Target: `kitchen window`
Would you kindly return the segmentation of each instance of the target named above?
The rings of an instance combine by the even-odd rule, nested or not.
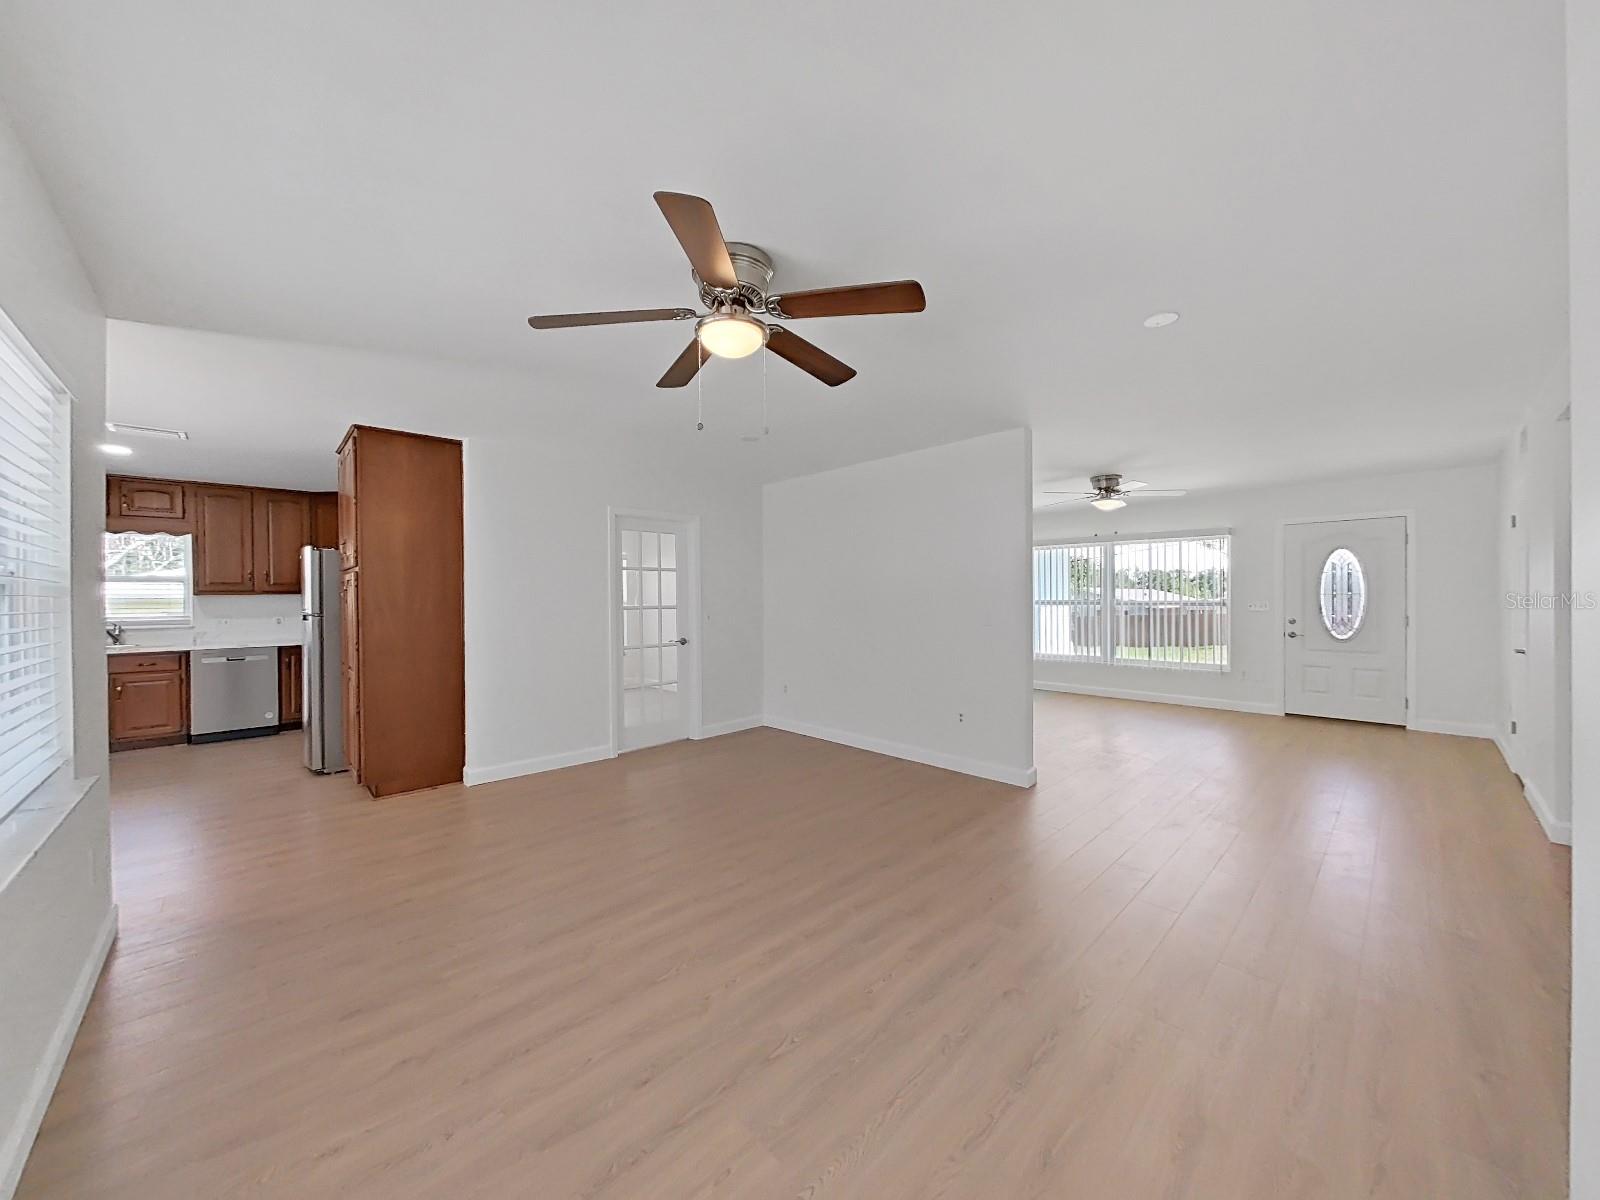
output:
[[[188,625],[192,623],[192,536],[163,533],[104,533],[103,539],[105,618],[108,623],[142,626]]]
[[[1229,585],[1231,538],[1225,533],[1043,545],[1034,548],[1034,649],[1035,659],[1221,671],[1228,670],[1230,645]]]
[[[7,318],[0,314],[0,818],[8,815],[69,757],[71,740],[70,475],[70,398]]]

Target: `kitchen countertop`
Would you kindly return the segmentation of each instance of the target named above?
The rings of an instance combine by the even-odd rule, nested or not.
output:
[[[242,648],[247,649],[274,648],[286,646],[301,646],[300,629],[296,628],[281,635],[260,635],[243,637],[235,639],[208,639],[203,642],[180,645],[115,645],[107,644],[105,648],[107,655],[172,653],[186,653],[196,649]]]

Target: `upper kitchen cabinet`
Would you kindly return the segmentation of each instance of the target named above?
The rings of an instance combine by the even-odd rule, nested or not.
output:
[[[316,493],[311,495],[312,513],[312,531],[310,544],[319,549],[336,549],[339,544],[339,513],[337,493]]]
[[[253,591],[260,593],[298,593],[301,589],[301,549],[312,542],[312,503],[309,494],[300,492],[255,490],[251,498],[253,510]]]
[[[347,435],[339,450],[336,502],[337,546],[340,552],[341,568],[347,570],[356,567],[356,515],[355,496],[358,454],[358,439]]]
[[[250,594],[259,591],[256,581],[254,494],[249,488],[193,484],[189,490],[193,513],[195,537],[194,590],[195,595],[226,594]]]
[[[189,510],[188,485],[180,481],[157,480],[112,476],[107,477],[107,531],[112,532],[162,533],[188,533],[192,531],[192,521]]]
[[[194,593],[198,595],[255,594],[293,594],[301,591],[301,548],[308,545],[331,549],[339,545],[339,500],[336,494],[117,476],[107,476],[107,532],[193,534]]]

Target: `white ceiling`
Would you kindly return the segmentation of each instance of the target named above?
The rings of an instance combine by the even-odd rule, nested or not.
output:
[[[915,275],[930,297],[926,314],[807,322],[801,331],[861,371],[833,392],[774,358],[768,377],[774,436],[755,449],[763,475],[780,476],[1027,422],[1041,481],[1115,468],[1159,487],[1199,488],[1484,456],[1526,405],[1562,386],[1565,354],[1562,8],[1558,0],[1246,0],[974,5],[941,0],[762,5],[277,0],[271,5],[0,0],[0,95],[42,172],[111,314],[129,320],[439,357],[531,373],[536,397],[496,419],[690,437],[694,395],[651,386],[687,339],[681,324],[533,333],[528,312],[691,304],[686,263],[649,197],[659,187],[709,196],[729,237],[759,242],[776,257],[784,290]],[[716,363],[706,391],[731,429],[759,408],[760,365]],[[249,401],[222,392],[211,415],[248,447]],[[113,417],[151,420],[112,387]],[[1143,316],[1180,309],[1180,324],[1150,332]]]

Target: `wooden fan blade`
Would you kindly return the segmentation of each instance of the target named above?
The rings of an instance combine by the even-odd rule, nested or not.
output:
[[[768,308],[774,315],[794,319],[819,317],[919,312],[925,309],[925,295],[920,284],[912,279],[892,282],[852,285],[783,294],[770,298]]]
[[[707,356],[701,347],[698,338],[693,338],[655,385],[659,388],[679,388],[684,386],[695,377]]]
[[[528,324],[535,329],[550,329],[644,322],[680,320],[693,318],[696,314],[693,310],[685,308],[662,308],[656,309],[542,315],[528,317]]]
[[[831,387],[847,382],[857,374],[855,370],[808,341],[775,324],[770,329],[767,348]]]
[[[701,280],[715,287],[731,290],[737,287],[738,281],[718,221],[710,203],[701,197],[671,192],[657,191],[654,198]]]

